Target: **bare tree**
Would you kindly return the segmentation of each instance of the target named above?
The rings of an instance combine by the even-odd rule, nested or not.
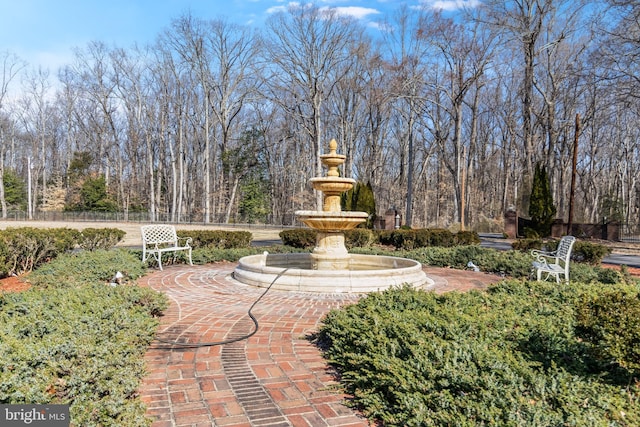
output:
[[[403,6],[397,12],[392,23],[385,23],[385,46],[388,50],[387,58],[389,71],[393,74],[390,90],[394,99],[393,106],[400,119],[401,123],[396,130],[400,153],[400,167],[397,175],[398,187],[406,188],[406,197],[405,225],[411,226],[414,200],[413,190],[414,180],[416,127],[420,113],[426,100],[424,96],[425,74],[427,74],[424,61],[426,52],[426,46],[423,39],[420,35],[420,23],[422,15]]]
[[[0,53],[0,63],[1,67],[0,80],[0,119],[3,119],[3,112],[12,81],[14,80],[25,67],[27,64],[16,55],[7,51]],[[5,196],[4,178],[5,158],[7,152],[6,148],[7,146],[5,126],[0,126],[0,206],[2,210],[2,218],[7,219],[7,206]],[[9,124],[8,120],[3,120],[3,122]]]
[[[35,156],[31,156],[31,168],[42,178],[29,181],[29,185],[33,185],[29,189],[33,199],[28,201],[28,205],[32,208],[28,214],[31,219],[37,206],[38,193],[43,201],[46,198],[48,171],[53,169],[52,159],[57,155],[54,150],[48,151],[53,148],[52,131],[48,126],[53,126],[50,119],[55,115],[50,102],[51,97],[51,84],[48,70],[39,68],[26,74],[23,84],[24,88],[23,95],[20,101],[21,111],[21,122],[26,133],[30,135],[33,147],[32,152]]]
[[[257,96],[261,70],[257,58],[261,48],[260,40],[248,28],[232,24],[222,20],[215,20],[208,23],[208,37],[215,67],[212,71],[211,100],[216,122],[220,129],[217,133],[219,150],[222,161],[237,160],[236,164],[226,168],[221,168],[220,181],[217,187],[221,189],[230,184],[231,188],[226,190],[226,198],[221,191],[217,192],[223,197],[217,205],[225,207],[224,222],[228,224],[232,211],[242,170],[246,173],[245,165],[250,162],[238,155],[246,150],[245,142],[241,137],[249,128],[242,119],[246,104]],[[235,139],[236,147],[231,146]]]
[[[472,24],[468,27],[443,18],[440,14],[435,14],[423,21],[421,34],[436,51],[432,57],[437,59],[430,68],[442,70],[429,82],[435,105],[425,107],[428,117],[427,123],[441,152],[441,160],[452,176],[456,207],[456,219],[464,230],[466,226],[465,209],[468,182],[467,178],[477,133],[476,125],[479,97],[479,92],[487,65],[491,58],[492,40],[481,28]],[[470,124],[466,135],[462,134],[465,115],[465,110],[470,116]],[[473,94],[473,99],[467,99]]]
[[[339,15],[333,9],[322,9],[310,4],[292,6],[288,12],[275,15],[266,23],[270,36],[266,44],[266,58],[272,65],[269,70],[270,74],[267,81],[271,87],[272,101],[278,103],[283,110],[297,120],[305,131],[314,155],[314,168],[316,177],[322,175],[322,165],[320,159],[323,149],[322,139],[325,134],[323,128],[325,120],[323,116],[323,105],[332,93],[336,85],[347,73],[351,57],[350,42],[357,38],[358,28],[353,20]],[[319,192],[316,197],[317,208],[321,210],[322,200]]]
[[[534,87],[536,62],[540,51],[540,38],[559,4],[564,3],[553,0],[489,0],[482,9],[481,22],[486,22],[497,31],[505,35],[505,43],[513,43],[513,47],[520,50],[522,63],[521,69],[522,75],[520,94],[521,98],[522,111],[521,115],[522,125],[521,135],[524,154],[524,171],[526,176],[533,176],[533,167],[537,154],[535,145],[534,116]]]

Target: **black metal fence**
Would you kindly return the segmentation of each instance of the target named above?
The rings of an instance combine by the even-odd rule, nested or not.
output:
[[[183,216],[177,221],[171,218],[170,214],[156,214],[156,219],[152,221],[149,212],[96,212],[92,211],[82,212],[36,212],[30,219],[25,211],[7,211],[6,221],[47,221],[70,222],[123,222],[146,223],[166,223],[189,224],[205,224],[202,215],[196,216]],[[207,224],[223,224],[229,226],[240,226],[250,228],[271,228],[275,227],[282,228],[300,226],[296,221],[294,215],[286,215],[281,218],[267,218],[267,221],[263,223],[253,223],[249,224],[237,222],[232,219],[228,222],[225,222],[224,215],[213,216]]]
[[[620,240],[625,242],[629,242],[640,243],[640,224],[632,224],[626,223],[628,224],[621,224],[620,231]]]

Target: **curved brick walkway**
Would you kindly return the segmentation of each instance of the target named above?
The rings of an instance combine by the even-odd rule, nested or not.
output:
[[[320,320],[329,310],[357,301],[358,296],[346,294],[317,294],[271,291],[262,298],[252,311],[260,324],[258,332],[248,339],[222,345],[194,347],[199,344],[217,342],[244,335],[253,330],[253,323],[247,315],[248,310],[265,290],[238,283],[230,278],[235,263],[219,263],[202,266],[172,266],[145,276],[139,283],[165,293],[171,302],[160,323],[158,338],[146,354],[148,373],[140,389],[142,399],[147,405],[147,415],[154,419],[152,427],[185,426],[268,426],[272,427],[369,426],[368,420],[342,403],[346,397],[317,348],[308,340],[308,336],[317,330]],[[436,291],[480,289],[500,278],[486,274],[427,268],[426,272],[436,283]],[[167,343],[175,341],[195,346],[190,348],[178,347]]]

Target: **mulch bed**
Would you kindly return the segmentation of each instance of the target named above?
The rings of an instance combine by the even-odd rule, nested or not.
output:
[[[31,285],[27,282],[23,281],[23,278],[19,276],[11,276],[0,280],[0,292],[6,292],[4,293],[13,292],[18,292],[23,291],[29,289]]]

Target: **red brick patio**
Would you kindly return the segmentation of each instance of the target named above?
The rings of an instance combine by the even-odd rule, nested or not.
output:
[[[248,310],[265,290],[241,284],[230,278],[235,263],[219,263],[202,266],[171,266],[141,278],[141,284],[165,293],[172,302],[161,320],[158,338],[146,355],[148,371],[140,390],[143,401],[147,404],[147,415],[154,419],[152,427],[187,426],[227,426],[231,427],[266,426],[276,427],[369,426],[369,422],[357,412],[344,405],[345,395],[317,348],[308,340],[308,336],[317,330],[320,320],[329,310],[358,301],[358,296],[346,294],[317,294],[269,291],[251,311],[261,324],[258,332],[248,339],[222,345],[194,347],[199,344],[216,342],[242,336],[253,330],[253,323],[247,315]],[[501,279],[497,276],[449,269],[425,268],[427,275],[435,281],[434,292],[481,289]],[[190,348],[182,348],[166,343],[177,341],[195,346]]]

